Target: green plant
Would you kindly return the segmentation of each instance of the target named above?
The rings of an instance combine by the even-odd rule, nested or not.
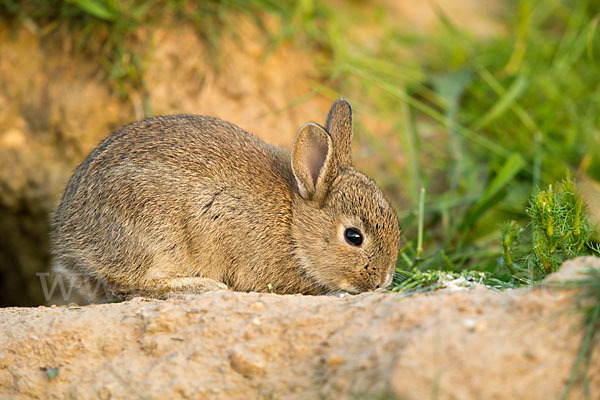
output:
[[[405,270],[397,269],[394,279],[392,292],[402,292],[407,294],[411,294],[419,292],[429,292],[441,288],[454,287],[471,288],[477,285],[484,285],[491,288],[498,289],[504,289],[517,287],[518,285],[503,281],[493,277],[486,273],[480,271],[466,270],[459,272],[452,272],[440,270],[420,270],[415,267],[410,270]]]
[[[546,191],[540,191],[531,200],[527,213],[532,220],[533,240],[533,252],[531,256],[531,262],[542,276],[557,270],[564,260],[582,255],[591,254],[593,250],[590,241],[593,230],[588,218],[585,206],[577,192],[574,183],[569,177],[563,181],[561,189],[556,193],[550,185]]]
[[[538,280],[557,270],[565,260],[579,256],[590,255],[598,252],[591,240],[593,228],[589,221],[585,205],[578,194],[573,180],[568,175],[557,190],[550,184],[546,190],[538,192],[531,197],[526,213],[530,218],[530,222],[525,228],[513,221],[506,224],[502,230],[503,258],[505,265],[513,277],[521,276],[526,277],[530,280]]]

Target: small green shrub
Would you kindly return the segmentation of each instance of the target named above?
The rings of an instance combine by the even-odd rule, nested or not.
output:
[[[510,221],[502,227],[501,238],[503,249],[503,261],[512,276],[525,275],[530,280],[539,280],[551,273],[556,271],[565,260],[579,256],[590,255],[598,252],[591,240],[593,230],[583,201],[577,192],[576,185],[568,175],[557,190],[551,185],[531,197],[526,212],[530,219],[530,223],[524,228],[514,221]]]

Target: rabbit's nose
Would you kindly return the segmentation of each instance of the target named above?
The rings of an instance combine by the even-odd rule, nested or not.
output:
[[[376,292],[384,292],[386,289],[385,285],[384,287],[381,287],[381,285],[377,285],[377,288],[373,291]]]

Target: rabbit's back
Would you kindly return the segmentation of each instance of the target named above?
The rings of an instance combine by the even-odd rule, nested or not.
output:
[[[154,118],[129,125],[109,137],[88,157],[71,178],[55,216],[53,239],[54,252],[63,271],[70,272],[73,278],[97,279],[114,288],[115,295],[128,291],[128,286],[139,286],[138,281],[172,275],[201,276],[217,280],[239,290],[251,290],[255,282],[248,282],[244,268],[226,268],[233,265],[285,264],[292,250],[266,255],[262,249],[279,248],[289,242],[288,236],[293,178],[288,155],[281,149],[266,144],[254,136],[231,124],[214,118],[184,115]],[[240,242],[240,236],[253,242],[252,247]]]
[[[66,196],[79,183],[79,179],[85,175],[106,177],[121,176],[137,172],[136,176],[151,178],[147,174],[153,171],[159,172],[160,179],[176,180],[181,177],[183,182],[190,182],[189,178],[202,177],[232,181],[237,177],[243,177],[240,183],[258,183],[253,180],[246,182],[250,172],[260,171],[261,178],[274,179],[279,183],[283,177],[286,184],[291,184],[291,170],[289,166],[289,156],[282,149],[267,144],[233,124],[215,118],[189,115],[176,115],[149,119],[129,125],[105,139],[88,157],[78,169],[68,185]],[[174,168],[179,172],[175,175],[168,176],[162,173]]]

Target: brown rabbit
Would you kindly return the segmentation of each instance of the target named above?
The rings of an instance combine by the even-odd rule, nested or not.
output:
[[[401,239],[396,213],[373,181],[354,169],[351,163],[352,111],[349,102],[341,98],[330,109],[325,128],[313,123],[304,124],[295,138],[291,155],[282,149],[267,144],[236,126],[219,119],[203,116],[181,115],[152,118],[126,126],[103,141],[76,170],[69,182],[55,216],[51,237],[57,272],[66,275],[83,295],[94,301],[112,297],[126,299],[138,295],[161,298],[172,295],[228,288],[239,291],[271,291],[278,293],[328,294],[341,291],[355,293],[385,287],[391,283]]]

